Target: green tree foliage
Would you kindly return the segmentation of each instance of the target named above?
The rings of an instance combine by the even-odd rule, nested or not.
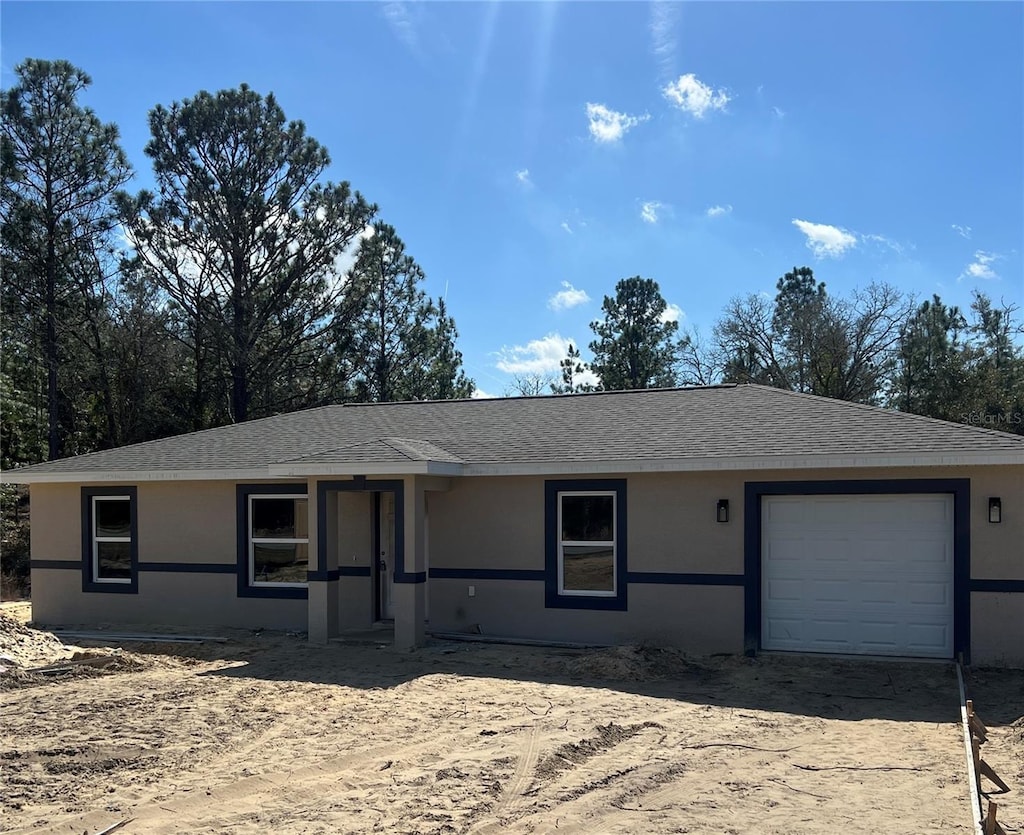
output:
[[[948,306],[937,296],[921,304],[903,328],[897,365],[893,375],[889,401],[894,408],[936,418],[985,426],[1024,435],[1024,351],[1019,344],[1023,330],[1013,306],[996,307],[986,295],[976,292],[967,318],[957,307]]]
[[[456,329],[442,302],[435,304],[421,288],[426,276],[414,259],[406,253],[404,244],[389,224],[377,223],[373,234],[362,239],[346,287],[345,307],[354,314],[341,317],[337,324],[339,364],[350,379],[351,396],[358,401],[386,401],[469,397],[474,386],[461,370],[462,357],[455,347]]]
[[[570,342],[567,352],[567,356],[561,360],[560,365],[561,378],[559,382],[551,382],[550,387],[553,394],[570,394],[590,392],[598,390],[588,379],[590,370],[589,366],[583,362],[580,352]]]
[[[81,449],[76,443],[82,432],[76,421],[79,393],[69,366],[75,356],[71,336],[78,334],[98,287],[109,273],[104,269],[110,236],[118,221],[111,197],[132,175],[118,140],[117,126],[102,123],[93,112],[79,103],[80,94],[92,83],[89,76],[68,62],[28,59],[16,67],[17,84],[0,94],[3,177],[0,187],[0,247],[4,276],[4,343],[17,343],[26,355],[4,366],[17,403],[34,396],[38,382],[25,374],[40,368],[45,378],[46,455],[50,460]]]
[[[302,405],[292,394],[317,390],[323,341],[345,287],[335,262],[369,222],[375,209],[346,183],[319,182],[330,161],[327,150],[307,134],[301,121],[287,121],[273,94],[264,97],[245,86],[212,94],[205,91],[168,107],[157,106],[148,117],[152,137],[145,150],[153,162],[157,189],[121,201],[144,276],[156,280],[176,306],[179,336],[190,349],[194,375],[193,424],[200,427],[226,419],[237,422]],[[219,411],[218,403],[227,403],[226,415]]]
[[[753,294],[730,302],[715,328],[715,350],[720,358],[723,379],[728,382],[753,382],[828,397],[866,403],[879,402],[899,344],[900,330],[910,310],[906,297],[890,285],[873,284],[845,299],[828,296],[824,284],[816,281],[810,268],[796,268],[778,280],[775,299]]]
[[[677,322],[665,320],[667,305],[655,280],[635,276],[617,282],[614,297],[605,296],[602,305],[605,319],[592,322],[591,327],[597,337],[589,346],[593,355],[591,369],[599,377],[603,390],[641,389],[675,385],[675,365],[679,351]]]
[[[967,327],[966,319],[957,307],[947,307],[937,295],[922,303],[902,327],[896,365],[893,373],[890,404],[900,410],[954,421],[964,410],[963,394],[968,372],[962,337]]]

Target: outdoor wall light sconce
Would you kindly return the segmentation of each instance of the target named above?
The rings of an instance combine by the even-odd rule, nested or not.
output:
[[[1001,523],[1001,499],[998,497],[990,497],[988,503],[988,521],[991,523]]]
[[[716,514],[716,518],[718,523],[727,523],[729,520],[729,501],[726,499],[721,499],[717,501]]]

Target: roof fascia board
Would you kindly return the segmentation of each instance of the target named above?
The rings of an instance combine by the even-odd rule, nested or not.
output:
[[[449,477],[464,475],[466,465],[450,462],[420,461],[375,463],[369,462],[347,462],[315,464],[292,462],[269,465],[267,472],[272,477],[304,477],[327,476],[366,475],[433,475]]]
[[[880,455],[815,455],[793,456],[709,457],[657,460],[556,461],[540,463],[510,463],[466,464],[463,476],[590,474],[660,472],[723,471],[748,470],[870,468],[958,466],[1024,465],[1024,453],[1003,453],[921,454],[913,453]]]
[[[0,483],[26,484],[49,483],[163,482],[221,480],[238,481],[264,480],[272,477],[265,467],[244,469],[148,470],[70,471],[26,472],[20,475],[17,469],[0,472]]]
[[[281,478],[304,478],[322,476],[385,475],[487,476],[712,471],[916,467],[948,467],[1004,465],[1024,465],[1024,451],[1019,452],[907,453],[864,455],[827,455],[724,457],[706,457],[679,459],[641,459],[461,464],[448,462],[418,461],[376,463],[272,464],[264,468],[232,469],[27,472],[21,475],[17,469],[0,473],[0,483],[28,484],[49,483],[165,482],[218,480],[241,481]]]

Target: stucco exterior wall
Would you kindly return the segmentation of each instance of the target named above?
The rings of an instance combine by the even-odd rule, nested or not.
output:
[[[630,573],[744,575],[744,484],[749,481],[774,481],[967,478],[971,480],[971,577],[975,580],[1024,581],[1024,466],[634,474],[607,476],[627,480],[628,568]],[[546,609],[544,580],[499,578],[461,579],[431,577],[427,588],[431,629],[464,630],[476,625],[486,634],[607,643],[645,640],[675,644],[693,653],[743,651],[743,588],[738,585],[701,585],[630,582],[627,611]],[[183,627],[230,626],[306,629],[308,608],[306,600],[239,598],[235,573],[139,572],[139,594],[83,593],[80,570],[33,568],[34,617],[42,623],[161,623]],[[543,572],[545,565],[544,477],[451,478],[449,491],[428,493],[430,569]],[[234,482],[144,482],[137,484],[139,560],[145,563],[233,565],[237,557]],[[334,517],[328,549],[328,567],[369,569],[371,576],[344,576],[329,585],[341,628],[365,628],[374,618],[373,502],[370,493],[333,493],[329,505]],[[39,484],[31,490],[33,561],[81,561],[81,485]],[[971,593],[972,661],[1024,665],[1024,593],[978,591]],[[988,497],[1001,497],[1003,522],[988,523]],[[717,500],[729,499],[731,520],[723,525],[714,519]]]
[[[305,630],[307,626],[307,601],[238,597],[235,573],[139,571],[137,594],[83,592],[81,570],[32,568],[33,619],[40,623],[56,625],[85,624],[153,624],[189,628],[208,626]],[[144,482],[137,485],[139,562],[163,563],[235,565],[237,557],[236,534],[236,488],[234,482]],[[81,485],[44,484],[31,486],[31,534],[32,560],[82,561],[81,516]]]

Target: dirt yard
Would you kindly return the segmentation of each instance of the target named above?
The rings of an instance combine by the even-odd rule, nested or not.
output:
[[[784,658],[689,660],[672,651],[647,648],[577,651],[441,642],[411,654],[368,643],[311,647],[299,636],[246,633],[224,643],[105,646],[85,654],[73,672],[25,673],[23,668],[74,655],[45,633],[26,630],[12,618],[29,612],[3,609],[1,742],[3,831],[94,833],[131,818],[117,833],[548,833],[669,833],[972,832],[954,671],[948,666]],[[979,711],[999,738],[998,753],[1021,767],[1024,742],[1011,726],[1023,709],[1015,691],[993,676],[976,684]],[[1005,765],[1003,778],[1020,787],[1024,775]],[[999,815],[1008,833],[1023,831],[1019,820]],[[981,692],[1006,703],[985,710]]]

